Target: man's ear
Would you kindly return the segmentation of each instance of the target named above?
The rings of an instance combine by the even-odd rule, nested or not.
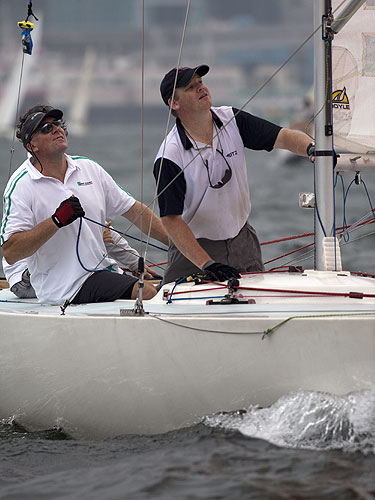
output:
[[[31,144],[31,142],[26,145],[26,148],[32,155],[33,151],[38,151],[38,150],[37,146]]]
[[[171,98],[169,98],[168,103],[169,107],[171,107],[173,111],[174,110],[178,110],[179,108],[178,102],[175,98],[172,105],[171,104]]]

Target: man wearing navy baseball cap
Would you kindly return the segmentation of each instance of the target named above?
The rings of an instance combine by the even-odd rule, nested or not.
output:
[[[208,73],[209,69],[208,65],[202,65],[194,68],[184,67],[178,69],[174,68],[167,73],[164,77],[161,83],[160,88],[161,95],[164,102],[167,106],[170,98],[172,97],[175,81],[176,79],[176,88],[184,87],[190,82],[195,75],[202,77]],[[177,73],[177,81],[176,78],[176,71]]]
[[[244,148],[270,151],[274,148],[286,149],[298,155],[307,156],[307,148],[311,149],[311,138],[303,132],[284,128],[231,106],[213,107],[210,91],[201,78],[209,72],[207,64],[194,67],[172,68],[163,78],[160,86],[161,98],[176,118],[176,123],[159,148],[154,165],[154,174],[157,184],[158,201],[161,218],[170,238],[168,266],[163,282],[170,282],[191,274],[204,272],[211,279],[221,281],[239,277],[241,272],[260,271],[264,270],[259,242],[255,231],[248,222],[251,208]]]

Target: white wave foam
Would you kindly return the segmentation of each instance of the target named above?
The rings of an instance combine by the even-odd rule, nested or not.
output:
[[[252,406],[245,412],[220,413],[206,418],[205,425],[240,431],[245,436],[266,440],[278,446],[294,448],[319,449],[341,449],[348,452],[360,451],[365,454],[375,453],[375,387],[367,390],[356,392],[343,396],[337,396],[326,393],[303,391],[292,393],[282,397],[270,407],[264,408]]]

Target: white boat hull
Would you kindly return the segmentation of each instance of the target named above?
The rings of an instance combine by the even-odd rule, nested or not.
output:
[[[259,295],[254,304],[206,305],[207,290],[195,302],[166,304],[161,298],[162,292],[153,300],[145,303],[147,313],[144,317],[120,316],[120,310],[134,305],[125,301],[69,307],[65,316],[60,316],[58,307],[29,304],[3,303],[0,310],[0,418],[13,417],[28,429],[37,430],[60,426],[71,436],[83,438],[100,438],[130,433],[145,434],[161,433],[193,424],[209,413],[247,408],[251,403],[267,407],[284,394],[300,389],[343,394],[375,385],[375,299],[295,298],[279,298],[279,294]],[[263,276],[244,279],[241,284],[268,287],[277,283],[274,277]],[[298,276],[280,276],[281,282],[303,286],[307,283]],[[264,338],[264,332],[288,318],[292,318]],[[366,290],[375,291],[375,280],[365,279]],[[320,273],[308,277],[312,288],[312,282]],[[0,297],[12,296],[9,291],[3,291]]]

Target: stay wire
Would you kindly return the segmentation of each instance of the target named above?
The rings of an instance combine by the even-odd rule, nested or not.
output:
[[[141,168],[140,191],[140,201],[143,205],[144,187],[144,100],[145,78],[145,56],[144,58],[145,50],[145,17],[144,0],[142,0],[142,36],[141,65]],[[142,218],[139,229],[140,235],[140,254],[143,255],[143,248],[142,225]],[[149,239],[151,228],[151,224],[150,226],[148,236]],[[145,253],[146,254],[148,241],[147,241]]]
[[[14,124],[13,131],[12,141],[10,149],[10,158],[8,176],[8,181],[9,181],[12,171],[13,160],[15,149],[16,128],[17,124],[20,106],[20,100],[22,84],[24,66],[24,62],[25,52],[22,50],[21,66],[17,97],[16,111]],[[25,21],[26,23],[31,15],[35,20],[38,21],[38,19],[33,12],[32,7],[32,2],[33,1],[29,0],[27,14]]]
[[[165,155],[166,141],[169,129],[172,112],[172,107],[174,99],[176,88],[178,73],[180,66],[186,31],[189,17],[191,0],[187,0],[187,5],[184,24],[181,39],[177,61],[176,68],[176,72],[173,87],[170,106],[169,104],[167,122],[164,137],[163,145],[163,149],[159,171],[157,180],[156,181],[156,185],[154,198],[148,206],[152,206],[152,212],[154,212],[155,204],[158,198],[169,186],[166,187],[162,192],[158,194],[158,191],[163,164]],[[179,176],[177,175],[171,182],[170,185]]]
[[[8,177],[8,182],[9,180],[12,172],[12,168],[13,160],[15,149],[16,127],[16,126],[18,119],[20,104],[20,99],[22,84],[23,73],[24,65],[24,60],[25,54],[24,52],[22,53],[21,66],[20,75],[18,87],[17,101],[16,108],[16,112],[13,130],[11,147],[10,148],[10,159]]]

